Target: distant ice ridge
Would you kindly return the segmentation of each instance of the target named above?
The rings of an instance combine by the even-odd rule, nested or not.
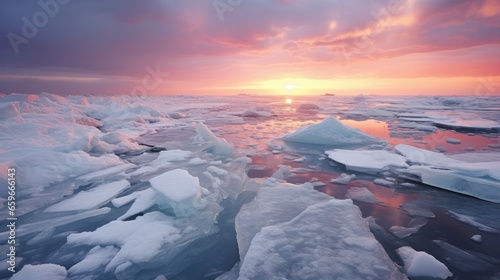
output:
[[[296,185],[281,183],[262,187],[253,201],[243,206],[236,218],[236,229],[241,261],[232,271],[222,275],[218,279],[406,279],[390,259],[371,233],[358,208],[352,204],[352,200],[338,200],[314,190],[312,184]]]
[[[383,141],[366,134],[352,127],[346,126],[339,121],[332,117],[328,117],[320,123],[302,127],[291,133],[289,133],[281,137],[284,141],[303,143],[325,145],[357,145],[368,144],[383,143]]]

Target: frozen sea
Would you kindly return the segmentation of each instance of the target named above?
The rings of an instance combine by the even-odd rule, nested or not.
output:
[[[7,169],[16,168],[16,273],[11,279],[401,279],[500,279],[500,97],[472,97],[292,96],[177,96],[155,97],[131,96],[59,96],[43,92],[39,95],[12,94],[0,96],[0,114],[1,242],[2,252],[8,251]],[[4,253],[0,265],[0,279],[10,279],[9,263]]]

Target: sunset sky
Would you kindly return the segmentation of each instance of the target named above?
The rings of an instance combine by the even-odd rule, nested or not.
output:
[[[142,92],[148,94],[231,94],[246,93],[291,95],[332,93],[343,94],[500,95],[500,0],[465,1],[461,0],[379,0],[369,1],[337,0],[168,0],[135,1],[129,0],[98,1],[54,0],[28,1],[5,0],[0,2],[0,92],[38,93],[44,91],[62,94],[126,94]]]

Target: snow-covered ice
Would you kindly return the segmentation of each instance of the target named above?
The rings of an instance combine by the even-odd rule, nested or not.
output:
[[[368,225],[360,216],[360,210],[349,200],[330,200],[309,206],[301,213],[289,221],[264,227],[254,237],[247,253],[242,261],[238,279],[402,279],[406,278],[391,261],[380,244],[375,239],[368,229]]]
[[[181,238],[180,234],[180,230],[172,225],[173,218],[166,216],[159,212],[150,212],[131,221],[113,221],[99,228],[92,232],[84,232],[69,235],[67,239],[69,245],[115,246],[120,248],[116,254],[106,265],[106,271],[118,271],[129,266],[145,265],[149,262],[163,250],[168,250],[168,245]]]
[[[347,277],[356,279],[405,278],[393,261],[399,262],[395,249],[409,244],[434,256],[451,268],[447,271],[428,255],[412,253],[413,262],[407,266],[409,276],[423,272],[417,269],[420,261],[443,277],[450,269],[458,279],[471,272],[483,278],[499,273],[498,253],[489,249],[497,240],[500,227],[494,215],[500,202],[500,154],[497,150],[499,132],[498,123],[500,102],[494,97],[382,97],[366,95],[356,98],[342,96],[294,98],[293,104],[285,104],[281,97],[255,96],[222,97],[184,96],[61,96],[43,93],[38,95],[0,94],[0,172],[0,190],[5,191],[6,169],[14,165],[18,171],[18,240],[18,277],[22,279],[43,279],[44,273],[49,273],[48,279],[171,279],[211,279],[226,271],[219,279],[272,279],[281,276],[288,279]],[[425,186],[435,186],[487,200],[482,201]],[[456,230],[466,235],[430,242],[429,236],[456,236]],[[352,198],[369,219],[362,219],[360,210],[349,200],[337,200],[331,197]],[[0,198],[0,212],[7,213],[7,201]],[[1,267],[0,278],[8,278],[5,262]],[[9,233],[4,230],[0,236],[4,241]],[[36,270],[36,278],[24,276]],[[247,173],[256,178],[248,181]],[[367,229],[369,222],[373,235]]]

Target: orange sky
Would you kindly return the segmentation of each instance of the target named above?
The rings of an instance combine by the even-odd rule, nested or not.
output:
[[[333,93],[344,94],[480,95],[500,95],[500,2],[496,0],[463,1],[399,0],[354,1],[302,0],[182,1],[153,0],[142,3],[131,1],[114,2],[88,1],[59,4],[47,21],[40,24],[32,15],[45,9],[39,3],[0,2],[0,32],[6,36],[0,44],[0,93],[21,92],[37,93],[43,91],[65,94],[212,94],[219,95],[244,93],[298,95]]]

